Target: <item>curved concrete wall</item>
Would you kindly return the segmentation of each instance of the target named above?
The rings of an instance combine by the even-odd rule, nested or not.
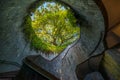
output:
[[[24,20],[24,18],[27,14],[27,9],[31,3],[35,1],[36,0],[13,0],[9,1],[5,0],[1,0],[0,3],[0,12],[1,10],[0,17],[0,59],[2,63],[1,65],[0,63],[0,72],[2,72],[14,70],[19,69],[19,68],[15,66],[10,64],[11,65],[7,64],[5,64],[3,63],[8,61],[12,62],[16,62],[20,64],[21,64],[22,59],[26,56],[31,54],[35,54],[35,52],[34,51],[29,49],[29,44],[25,42],[21,27],[21,25]]]
[[[13,62],[21,64],[23,58],[29,55],[42,54],[39,52],[37,52],[31,49],[30,50],[30,45],[29,43],[25,41],[24,35],[22,32],[22,28],[21,26],[24,20],[24,17],[28,14],[27,11],[27,10],[30,6],[30,4],[35,2],[35,0],[10,0],[12,1],[1,0],[0,3],[0,12],[1,10],[0,17],[0,62],[1,60],[2,64],[0,64],[0,72],[4,72],[14,70],[20,69],[19,68],[13,65],[5,64],[6,60],[7,61]],[[77,14],[76,16],[80,19],[81,19],[81,37],[77,44],[72,48],[68,51],[69,54],[63,52],[67,57],[68,58],[71,56],[75,57],[72,59],[70,60],[74,61],[73,59],[76,58],[76,62],[74,64],[78,65],[77,64],[81,63],[89,58],[89,57],[100,54],[104,49],[103,43],[104,31],[104,21],[101,13],[99,9],[95,3],[94,4],[93,0],[61,0],[64,2],[68,4],[74,9]],[[79,55],[79,56],[77,59],[76,57]]]

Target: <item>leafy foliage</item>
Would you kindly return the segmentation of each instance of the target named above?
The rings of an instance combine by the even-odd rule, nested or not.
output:
[[[76,40],[79,39],[80,32],[80,28],[76,25],[76,19],[73,14],[69,7],[63,6],[61,4],[53,2],[44,2],[44,4],[43,4],[36,9],[34,13],[32,13],[32,16],[27,16],[26,20],[25,21],[25,34],[27,34],[27,37],[31,43],[31,46],[38,50],[41,50],[47,53],[59,53],[64,49],[70,44]]]

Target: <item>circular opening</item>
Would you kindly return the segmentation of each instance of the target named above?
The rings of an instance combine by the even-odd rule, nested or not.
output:
[[[29,40],[31,44],[31,47],[36,48],[34,49],[39,50],[41,51],[49,54],[50,53],[54,53],[58,54],[64,50],[67,46],[71,44],[75,41],[79,39],[80,33],[80,27],[76,24],[77,20],[74,15],[74,14],[70,8],[70,7],[67,6],[58,2],[54,1],[42,1],[38,3],[37,8],[35,8],[33,12],[32,10],[30,13],[31,14],[26,17],[24,29],[25,35],[26,33],[27,40]]]

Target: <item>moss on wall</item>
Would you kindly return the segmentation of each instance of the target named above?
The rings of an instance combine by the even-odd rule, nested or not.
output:
[[[106,51],[106,52],[102,61],[102,64],[103,68],[106,72],[104,73],[108,74],[108,77],[114,78],[116,80],[120,80],[120,65],[111,54],[117,55],[116,54],[112,52],[113,53]],[[109,55],[109,53],[110,53],[110,54]],[[116,58],[117,58],[117,57],[116,56]]]

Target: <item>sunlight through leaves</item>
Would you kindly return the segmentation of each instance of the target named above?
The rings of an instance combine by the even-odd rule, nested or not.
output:
[[[31,15],[26,18],[25,23],[25,33],[28,34],[29,41],[31,42],[31,46],[38,50],[40,50],[46,53],[55,53],[57,54],[63,51],[67,46],[71,44],[75,41],[79,39],[80,35],[80,28],[76,23],[77,19],[74,16],[74,14],[70,8],[57,2],[47,1],[44,2],[39,6],[38,7],[34,12],[31,12]]]

